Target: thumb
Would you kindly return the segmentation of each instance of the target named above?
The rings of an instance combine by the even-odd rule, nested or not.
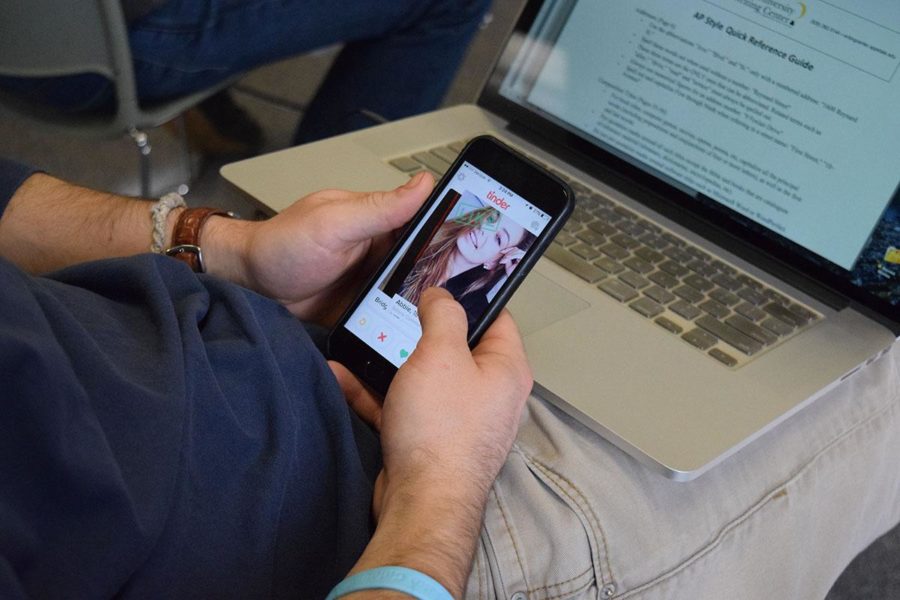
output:
[[[359,226],[357,233],[360,239],[367,239],[391,232],[406,224],[415,214],[427,198],[434,186],[434,178],[425,171],[418,173],[402,186],[390,191],[367,193],[362,197],[355,210],[354,220]]]
[[[432,287],[425,290],[422,295],[418,307],[418,314],[422,329],[422,336],[420,343],[445,345],[461,347],[468,352],[467,336],[468,332],[468,323],[465,310],[445,288]]]

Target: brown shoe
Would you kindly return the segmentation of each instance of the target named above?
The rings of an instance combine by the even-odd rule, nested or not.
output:
[[[233,158],[259,154],[263,144],[263,135],[261,127],[252,119],[246,111],[234,102],[226,89],[211,96],[193,108],[184,113],[185,125],[188,141],[192,149],[208,157],[228,157]]]

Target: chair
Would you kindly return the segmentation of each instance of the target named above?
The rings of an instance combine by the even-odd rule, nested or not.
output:
[[[36,125],[52,131],[107,138],[129,135],[138,150],[140,166],[141,194],[146,197],[150,196],[150,161],[151,147],[146,130],[172,120],[207,97],[230,84],[232,80],[187,96],[143,107],[138,100],[125,19],[119,0],[5,0],[0,3],[0,21],[3,25],[3,32],[0,36],[0,75],[22,77],[48,77],[88,73],[100,74],[110,80],[114,87],[115,109],[106,114],[81,114],[62,111],[50,106],[34,105],[0,89],[0,111],[27,119]],[[182,120],[181,134],[189,166],[190,158]]]

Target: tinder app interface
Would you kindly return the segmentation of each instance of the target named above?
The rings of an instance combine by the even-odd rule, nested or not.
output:
[[[438,197],[391,263],[344,326],[396,367],[401,366],[414,350],[422,334],[417,308],[422,292],[429,287],[444,287],[464,306],[471,331],[531,246],[550,221],[551,217],[505,186],[468,162],[464,163],[439,193]]]

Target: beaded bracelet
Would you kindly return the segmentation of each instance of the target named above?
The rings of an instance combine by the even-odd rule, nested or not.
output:
[[[187,206],[184,199],[179,193],[171,192],[164,195],[156,202],[152,206],[150,210],[152,226],[150,251],[157,254],[162,254],[164,250],[166,230],[166,224],[169,213],[174,209]]]

